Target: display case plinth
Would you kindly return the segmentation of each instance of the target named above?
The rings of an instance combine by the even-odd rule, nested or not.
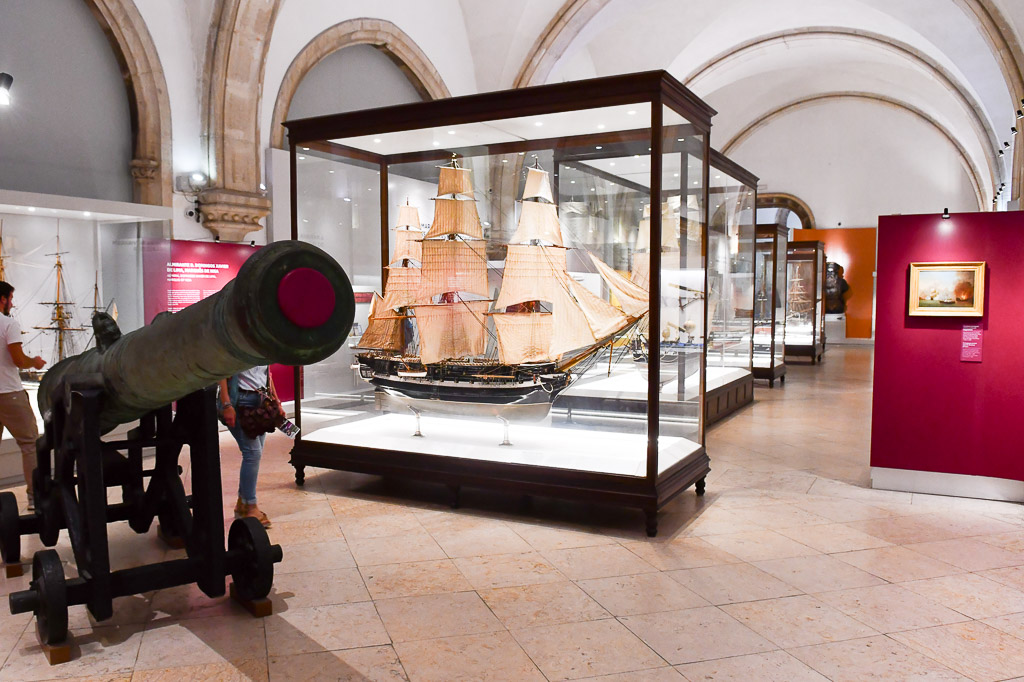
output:
[[[742,376],[715,387],[708,387],[705,397],[705,423],[709,425],[721,420],[741,408],[753,402],[753,385],[754,375],[749,372],[744,371]]]
[[[758,379],[767,380],[771,389],[777,379],[781,383],[785,383],[786,366],[784,362],[779,361],[770,366],[760,367],[755,365],[753,369],[753,375],[754,379]]]
[[[824,347],[818,344],[802,345],[797,345],[785,344],[785,358],[809,358],[812,365],[820,363],[823,357]]]

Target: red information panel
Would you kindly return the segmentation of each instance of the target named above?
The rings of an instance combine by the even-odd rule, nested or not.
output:
[[[962,329],[961,350],[960,358],[961,362],[982,362],[982,328],[980,324],[965,324]]]
[[[239,244],[171,240],[148,242],[143,246],[144,312],[147,323],[162,311],[176,312],[219,291],[236,276],[242,265],[259,247]],[[294,386],[292,368],[275,365],[270,368],[274,383],[282,402],[294,399]]]

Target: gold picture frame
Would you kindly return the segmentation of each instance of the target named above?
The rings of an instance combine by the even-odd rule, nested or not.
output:
[[[908,295],[908,315],[913,316],[967,317],[982,317],[984,312],[985,278],[986,262],[922,262],[910,264],[910,285]]]

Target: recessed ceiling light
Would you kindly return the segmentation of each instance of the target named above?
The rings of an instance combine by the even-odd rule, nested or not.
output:
[[[309,151],[309,147],[302,147],[302,150],[305,151]]]
[[[308,219],[303,219],[303,223],[307,223],[309,222]]]
[[[576,182],[577,181],[574,180],[570,181],[570,184],[575,184]]]
[[[535,121],[534,124],[536,127],[540,127],[543,126],[543,122],[541,121]]]
[[[635,110],[630,110],[626,112],[629,115],[634,115],[638,112]]]
[[[616,165],[615,162],[610,162],[609,165],[613,167]]]
[[[679,177],[679,173],[675,173],[673,177]]]
[[[596,188],[592,188],[592,192],[596,192]]]
[[[344,196],[343,201],[347,202],[351,202],[351,198],[347,197],[345,197]]]
[[[716,174],[715,179],[721,179],[721,175],[717,175]]]
[[[606,128],[605,124],[601,123],[603,124],[597,124],[597,129],[602,130]]]
[[[440,142],[436,141],[434,141],[433,144],[434,147],[440,146]]]
[[[35,212],[36,210],[36,208],[34,207],[28,207],[27,211],[28,210],[30,212]]]
[[[328,170],[329,174],[333,174],[336,172],[333,170]]]
[[[692,183],[695,185],[699,185],[699,181],[696,181],[696,180]]]
[[[373,141],[375,143],[379,143],[383,140],[382,139],[378,137],[379,138],[374,138]]]
[[[84,211],[83,214],[84,217],[89,217],[92,215],[91,212],[87,211]]]
[[[595,148],[596,150],[600,150],[604,147],[600,146],[596,146]]]
[[[447,131],[449,135],[455,135],[456,133],[456,131],[454,130],[449,130]]]
[[[307,158],[304,156],[300,155],[299,157],[298,155],[298,160],[304,160]]]
[[[502,159],[502,163],[508,163],[508,160],[506,159]]]

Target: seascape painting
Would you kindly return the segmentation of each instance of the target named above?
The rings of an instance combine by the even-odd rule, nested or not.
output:
[[[985,262],[957,262],[955,263],[910,263],[910,289],[908,297],[908,314],[912,316],[983,316],[984,284]]]

